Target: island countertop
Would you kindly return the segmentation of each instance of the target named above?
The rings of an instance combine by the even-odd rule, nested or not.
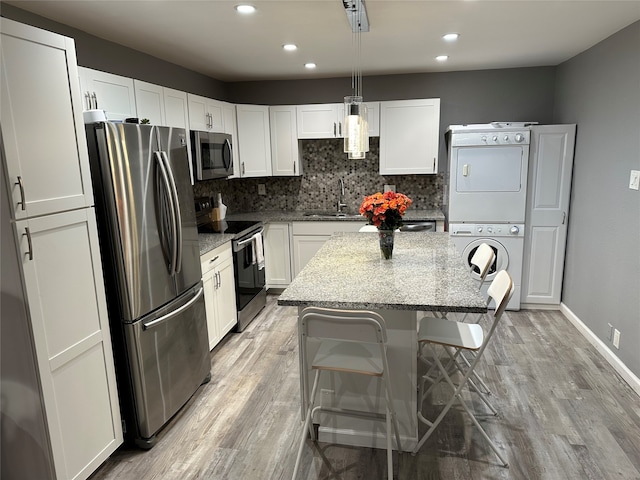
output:
[[[279,297],[278,304],[288,306],[312,306],[353,309],[424,310],[472,312],[486,312],[486,303],[470,276],[460,255],[447,233],[396,233],[392,260],[381,259],[377,233],[335,233],[323,246]]]

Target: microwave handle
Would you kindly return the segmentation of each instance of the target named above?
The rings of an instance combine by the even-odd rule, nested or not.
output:
[[[225,139],[222,158],[225,170],[228,172],[232,164],[232,147],[231,143],[229,139]]]

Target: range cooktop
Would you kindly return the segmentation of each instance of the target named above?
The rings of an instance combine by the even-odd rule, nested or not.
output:
[[[262,222],[258,221],[229,221],[224,220],[220,221],[211,221],[200,224],[198,224],[198,233],[223,233],[235,235],[238,237],[248,233],[262,225]]]

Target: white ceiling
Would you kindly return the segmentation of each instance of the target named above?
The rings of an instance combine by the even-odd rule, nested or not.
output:
[[[352,34],[341,0],[249,0],[257,9],[252,16],[241,16],[232,8],[242,0],[139,0],[135,1],[103,0],[41,1],[19,0],[4,2],[223,81],[340,77],[351,75],[353,59]],[[371,32],[361,34],[363,75],[432,72],[556,65],[587,49],[640,18],[640,0],[615,1],[493,0],[365,0]],[[456,43],[446,43],[440,37],[447,32],[457,32],[462,35]],[[299,48],[294,52],[286,52],[281,48],[284,43],[296,43]],[[318,66],[314,72],[304,69],[304,62],[315,62]],[[433,58],[441,54],[449,55],[450,59],[443,64]]]

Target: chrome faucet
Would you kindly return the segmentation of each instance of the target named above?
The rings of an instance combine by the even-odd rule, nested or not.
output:
[[[344,201],[345,189],[343,179],[339,177],[339,188],[340,186],[339,196],[337,204],[337,213],[343,213],[342,209],[348,205],[344,203]]]

